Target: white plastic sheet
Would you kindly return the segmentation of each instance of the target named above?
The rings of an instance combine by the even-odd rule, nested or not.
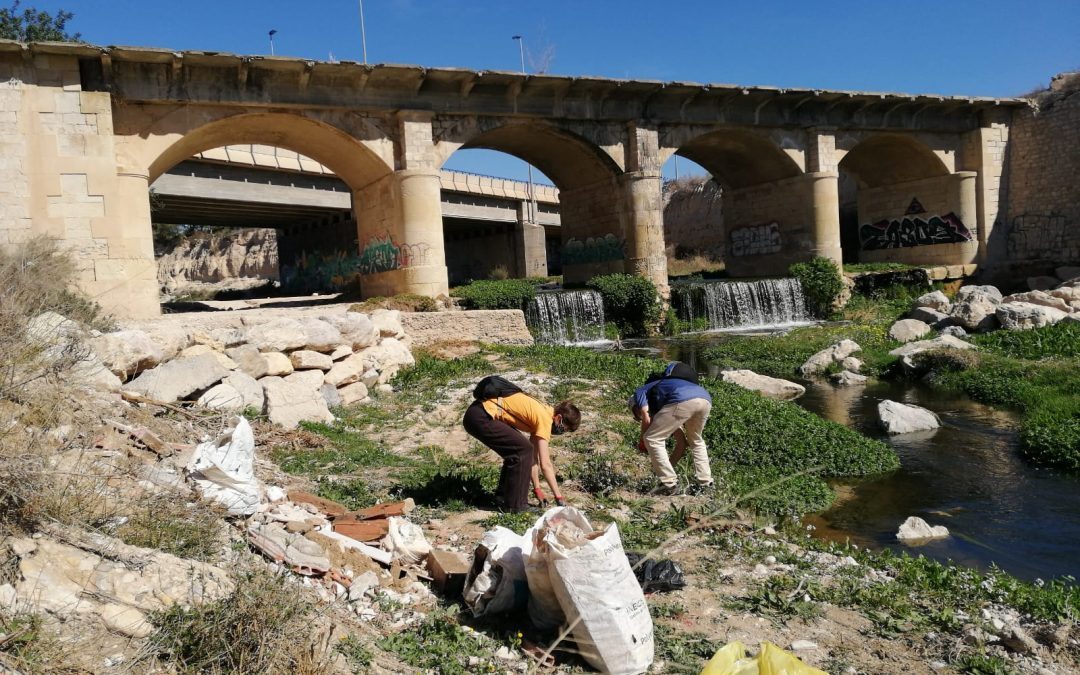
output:
[[[204,499],[217,501],[225,507],[230,515],[250,515],[255,512],[261,500],[263,489],[261,482],[254,476],[253,466],[255,447],[253,432],[247,420],[238,415],[234,425],[215,439],[199,444],[187,468],[191,479]]]
[[[431,547],[419,526],[404,518],[391,516],[388,520],[388,533],[380,542],[381,547],[392,555],[393,560],[411,563],[417,562],[431,552]]]

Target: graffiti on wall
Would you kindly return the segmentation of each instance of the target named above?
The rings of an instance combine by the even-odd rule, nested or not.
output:
[[[733,256],[738,257],[769,254],[779,252],[782,246],[782,240],[778,224],[776,221],[766,224],[733,229],[730,235],[731,243],[730,251]]]
[[[396,244],[390,236],[376,237],[369,239],[360,252],[357,270],[360,274],[373,274],[429,264],[430,247],[427,243],[407,244]]]
[[[912,217],[891,220],[885,219],[872,224],[865,224],[860,227],[860,241],[862,250],[868,251],[919,246],[968,242],[973,239],[973,234],[953,212],[941,216],[932,216],[927,219]]]
[[[562,264],[585,264],[615,261],[625,259],[624,242],[611,233],[601,237],[589,238],[583,241],[575,238],[570,238],[562,248]]]
[[[1052,214],[1021,214],[1013,217],[1009,223],[1007,238],[1007,245],[1009,257],[1015,260],[1024,260],[1044,258],[1058,259],[1066,249],[1066,234],[1069,230],[1069,223],[1064,215]]]
[[[325,252],[302,252],[291,264],[281,266],[281,283],[283,288],[289,291],[302,293],[321,292],[335,292],[344,290],[353,284],[358,276],[358,256],[342,251]]]

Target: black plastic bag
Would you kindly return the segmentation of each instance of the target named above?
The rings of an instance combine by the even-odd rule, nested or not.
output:
[[[639,563],[645,556],[637,553],[627,552],[627,558],[644,593],[645,592],[666,592],[684,588],[686,584],[681,567],[673,561],[668,559],[655,560],[650,558],[639,565]]]

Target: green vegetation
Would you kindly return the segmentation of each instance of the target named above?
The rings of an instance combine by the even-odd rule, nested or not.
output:
[[[888,286],[875,289],[868,293],[854,293],[842,310],[832,315],[835,319],[867,324],[886,323],[890,325],[897,320],[904,317],[912,308],[917,298],[933,290],[942,290],[940,283],[931,287],[917,285],[893,284]]]
[[[843,264],[843,272],[853,274],[883,272],[905,271],[919,268],[917,266],[908,264],[891,262],[877,262],[875,263],[847,263]]]
[[[713,409],[705,433],[717,478],[735,502],[769,513],[799,513],[825,508],[832,501],[832,492],[821,478],[829,476],[859,476],[883,473],[898,468],[898,459],[886,445],[833,422],[826,421],[796,406],[767,399],[734,385],[713,380],[703,382],[713,398]],[[663,366],[658,360],[619,354],[601,354],[578,348],[537,346],[509,351],[510,355],[522,365],[565,377],[571,376],[608,384],[604,397],[621,404],[648,375]]]
[[[605,311],[605,318],[616,325],[623,336],[645,336],[655,332],[656,326],[660,319],[660,300],[656,287],[649,279],[635,275],[625,274],[611,274],[593,277],[588,283],[588,287],[598,291],[602,297]]]
[[[378,647],[394,654],[406,664],[415,668],[419,671],[436,675],[466,675],[477,672],[498,672],[503,668],[497,668],[493,658],[493,652],[498,646],[494,641],[484,638],[478,633],[465,631],[450,610],[439,610],[431,613],[420,623],[408,629],[390,634],[378,640]],[[469,666],[469,657],[484,658],[484,663],[478,666]]]
[[[466,379],[491,373],[494,369],[491,363],[478,354],[473,354],[449,360],[441,359],[421,350],[414,352],[415,364],[399,371],[393,379],[393,384],[403,390],[423,390],[445,385],[452,380]]]
[[[55,16],[45,11],[28,8],[19,13],[20,0],[14,0],[9,8],[0,8],[0,39],[14,40],[25,42],[55,41],[60,42],[80,42],[80,33],[70,34],[66,32],[66,24],[74,17],[73,13],[58,9]]]
[[[466,309],[524,309],[530,300],[536,295],[540,280],[530,279],[506,279],[504,280],[487,280],[475,281],[467,285],[451,289],[451,296],[458,298]]]
[[[402,465],[407,460],[389,452],[380,444],[369,439],[353,430],[338,423],[331,425],[320,423],[303,422],[301,428],[317,434],[329,442],[325,445],[315,448],[279,447],[272,450],[272,458],[289,474],[316,476],[330,474],[339,475],[348,475],[363,467]]]
[[[827,316],[831,313],[833,304],[843,291],[844,285],[842,276],[835,262],[828,258],[817,256],[807,262],[794,264],[789,269],[790,274],[800,281],[805,295],[812,311],[819,316]]]
[[[363,313],[369,313],[377,309],[386,309],[413,312],[434,312],[438,310],[438,306],[435,300],[431,297],[414,294],[399,294],[390,297],[378,296],[369,298],[360,303],[352,305],[348,310]]]

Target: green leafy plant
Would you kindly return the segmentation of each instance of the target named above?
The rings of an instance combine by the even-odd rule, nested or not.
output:
[[[536,280],[528,279],[505,279],[503,280],[487,280],[475,281],[467,285],[452,289],[451,295],[459,299],[462,305],[468,309],[524,309],[530,300],[536,295],[538,284]]]
[[[834,261],[828,258],[817,256],[807,262],[794,264],[789,269],[790,274],[800,281],[805,295],[813,311],[819,316],[826,316],[831,313],[833,304],[840,295],[844,287],[843,280],[839,269]]]
[[[627,274],[611,274],[594,277],[587,283],[588,287],[598,291],[603,299],[606,319],[615,323],[624,336],[645,336],[655,332],[660,319],[660,299],[656,288],[652,281],[644,277]]]
[[[20,0],[14,0],[9,8],[0,8],[0,39],[15,40],[25,42],[55,41],[60,42],[80,42],[80,33],[70,34],[66,31],[67,23],[74,17],[73,13],[58,9],[55,15],[32,8],[25,8],[20,14],[19,9],[21,4]]]

